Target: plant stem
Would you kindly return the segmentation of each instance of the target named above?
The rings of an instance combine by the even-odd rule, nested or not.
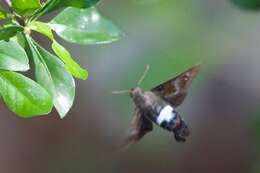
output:
[[[25,26],[25,23],[23,18],[15,14],[12,8],[12,5],[11,0],[3,0],[3,2],[7,7],[9,12],[13,14],[13,17],[12,18],[16,20],[21,26]]]
[[[3,1],[8,8],[9,11],[12,12],[11,7],[11,1],[9,0],[3,0]]]

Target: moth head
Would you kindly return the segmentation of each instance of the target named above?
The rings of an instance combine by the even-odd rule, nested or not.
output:
[[[143,94],[145,92],[139,87],[134,88],[130,89],[130,97],[134,98]]]
[[[181,119],[180,118],[180,122],[173,130],[176,141],[180,142],[184,142],[186,141],[186,137],[188,137],[190,133],[189,129],[186,123]]]

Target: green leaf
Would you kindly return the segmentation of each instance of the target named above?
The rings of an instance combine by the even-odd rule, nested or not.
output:
[[[34,60],[35,65],[36,75],[37,82],[41,84],[52,96],[55,108],[56,108],[61,118],[64,118],[70,109],[73,103],[75,95],[75,83],[73,77],[69,74],[65,68],[64,64],[55,56],[51,54],[32,40],[31,38],[27,36],[27,41],[29,45],[32,56]]]
[[[5,42],[7,41],[0,41],[0,69],[14,71],[25,71],[29,70],[29,61],[26,53],[22,47],[20,45],[13,41]]]
[[[12,37],[16,35],[18,31],[19,32],[22,32],[23,30],[23,28],[19,26],[7,26],[3,28],[0,28],[0,40],[7,40]]]
[[[54,39],[51,28],[45,23],[38,21],[32,21],[32,22],[28,24],[28,27],[32,30],[36,31],[46,36],[52,41],[54,40]]]
[[[29,28],[38,32],[46,36],[53,42],[52,44],[52,48],[55,53],[65,64],[66,69],[75,77],[83,80],[87,79],[88,74],[86,70],[80,67],[73,59],[70,53],[61,45],[56,41],[54,39],[51,28],[46,24],[38,21],[34,21],[29,24]]]
[[[11,41],[13,41],[19,45],[24,49],[26,48],[26,41],[23,35],[23,33],[19,32],[21,33],[17,33],[14,37],[10,38]]]
[[[98,2],[101,0],[48,0],[43,7],[36,12],[35,16],[32,17],[33,21],[34,20],[43,15],[49,12],[56,10],[60,8],[72,7],[81,8],[88,8],[93,6]]]
[[[232,3],[239,7],[243,9],[250,10],[259,10],[260,8],[260,1],[258,0],[230,0]]]
[[[98,1],[99,3],[99,0],[56,0],[56,4],[57,4],[55,8],[71,7],[84,8],[88,8],[95,5]]]
[[[86,80],[88,76],[88,72],[84,69],[83,69],[75,62],[71,56],[71,54],[62,46],[57,42],[56,43],[55,39],[52,45],[52,48],[56,55],[60,57],[60,58],[65,64],[66,69],[75,77],[81,79]]]
[[[28,16],[32,15],[35,11],[41,7],[41,5],[40,0],[12,0],[12,6],[17,13],[21,15]]]
[[[6,18],[6,14],[4,10],[0,7],[0,20],[5,19]]]
[[[48,114],[52,109],[53,105],[51,97],[45,89],[44,89],[38,84],[32,80],[22,75],[15,72],[0,70],[0,93],[2,96],[5,103],[7,104],[8,108],[19,116],[25,118]]]
[[[61,13],[52,20],[49,24],[53,30],[55,30],[58,35],[67,41],[74,43],[83,44],[92,44],[109,43],[117,40],[121,37],[122,33],[118,27],[111,22],[100,15],[95,8],[83,9],[71,8],[67,8]]]

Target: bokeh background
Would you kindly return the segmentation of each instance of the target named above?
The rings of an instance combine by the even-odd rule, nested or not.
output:
[[[7,173],[162,173],[260,173],[260,167],[260,66],[260,11],[257,10],[259,0],[252,0],[253,7],[243,4],[241,0],[233,0],[233,3],[228,0],[128,0],[103,0],[98,6],[100,13],[112,20],[124,31],[125,35],[120,41],[110,44],[89,46],[72,45],[62,41],[63,46],[68,48],[81,64],[89,70],[91,76],[85,81],[77,81],[77,94],[74,106],[66,118],[61,121],[55,110],[51,115],[43,117],[30,119],[19,119],[0,102],[0,172]],[[157,127],[140,142],[121,152],[118,147],[129,127],[134,107],[132,101],[128,95],[112,95],[111,91],[133,88],[148,63],[152,67],[142,85],[143,89],[149,89],[187,69],[198,62],[202,64],[200,72],[190,88],[188,97],[178,110],[191,128],[191,135],[185,144],[175,142],[173,135]],[[51,14],[43,20],[47,20],[56,14]]]

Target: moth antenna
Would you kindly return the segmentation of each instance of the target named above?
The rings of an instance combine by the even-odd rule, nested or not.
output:
[[[129,93],[129,90],[122,90],[118,91],[112,91],[112,94],[124,94]]]
[[[137,85],[137,86],[141,86],[140,85],[143,81],[147,75],[149,70],[150,70],[150,65],[147,65],[145,70],[138,82]]]
[[[138,86],[141,84],[147,75],[150,68],[150,65],[147,65],[145,70],[138,82],[137,85]],[[118,91],[112,91],[112,94],[125,94],[130,92],[130,90],[122,90]]]

